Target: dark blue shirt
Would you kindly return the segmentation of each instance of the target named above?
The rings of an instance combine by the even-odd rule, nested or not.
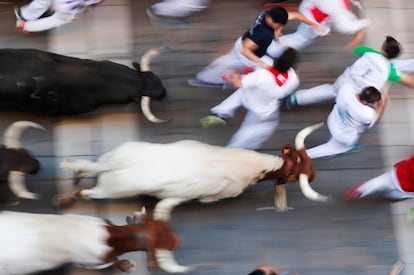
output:
[[[242,41],[246,38],[250,39],[258,45],[258,49],[253,52],[259,57],[264,56],[268,47],[271,43],[274,37],[274,29],[273,29],[265,23],[266,12],[262,12],[256,19],[254,23],[253,23],[248,31],[242,36]]]

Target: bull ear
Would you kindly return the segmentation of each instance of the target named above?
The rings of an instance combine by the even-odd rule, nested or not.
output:
[[[135,70],[139,72],[141,72],[141,67],[139,63],[137,62],[132,62],[132,64]]]

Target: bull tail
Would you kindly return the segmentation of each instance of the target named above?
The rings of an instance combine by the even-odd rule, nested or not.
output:
[[[60,168],[63,170],[72,171],[77,175],[75,176],[79,178],[91,176],[95,176],[98,174],[107,170],[103,167],[99,163],[88,160],[78,159],[74,159],[72,160],[64,160],[64,161],[60,163]]]

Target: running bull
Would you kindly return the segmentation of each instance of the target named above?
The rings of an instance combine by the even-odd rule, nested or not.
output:
[[[276,183],[275,207],[284,212],[287,208],[285,187],[287,182],[299,180],[301,190],[308,199],[319,201],[327,201],[328,197],[319,194],[311,188],[309,182],[314,179],[314,172],[311,159],[307,156],[304,144],[305,137],[324,123],[320,123],[305,128],[296,135],[296,150],[286,145],[283,156],[275,156],[244,149],[215,146],[195,141],[183,141],[167,144],[160,144],[141,142],[128,142],[99,157],[96,162],[80,159],[65,160],[61,164],[61,168],[70,171],[75,171],[75,178],[97,175],[97,184],[91,189],[79,190],[70,194],[63,194],[57,197],[55,203],[59,206],[68,206],[79,199],[96,199],[129,197],[137,195],[150,195],[162,199],[156,204],[156,209],[163,209],[165,205],[173,204],[177,205],[185,201],[196,199],[204,203],[217,201],[221,199],[235,197],[242,193],[246,188],[262,180],[275,179]]]
[[[40,167],[40,163],[31,153],[31,152],[21,146],[20,141],[20,135],[25,129],[34,128],[44,130],[42,126],[36,123],[29,121],[17,121],[10,125],[6,130],[4,134],[4,144],[0,146],[0,176],[2,180],[7,179],[10,189],[15,193],[17,197],[24,199],[36,199],[37,195],[29,191],[24,184],[25,175],[31,175],[37,173]]]
[[[133,102],[140,102],[142,111],[148,120],[156,123],[164,122],[153,115],[150,109],[150,99],[163,99],[166,95],[166,90],[159,77],[150,71],[150,60],[159,54],[159,50],[151,49],[142,56],[140,63],[132,62],[134,69],[127,66],[108,61],[97,61],[66,56],[34,49],[0,49],[0,99],[2,106],[55,115],[71,115],[89,112],[101,106],[109,104],[123,104]]]
[[[147,251],[147,268],[159,267],[165,271],[173,273],[190,271],[188,267],[180,266],[174,259],[173,250],[178,247],[180,240],[173,232],[167,218],[158,218],[159,214],[155,212],[153,217],[137,212],[131,217],[127,217],[127,225],[115,225],[106,220],[100,218],[81,215],[67,214],[63,215],[49,214],[43,214],[3,211],[0,215],[0,241],[3,251],[0,255],[0,274],[17,275],[30,274],[55,268],[68,263],[73,263],[87,268],[102,269],[113,265],[122,271],[129,272],[134,270],[136,266],[135,262],[131,260],[121,260],[117,257],[127,252],[138,251]]]

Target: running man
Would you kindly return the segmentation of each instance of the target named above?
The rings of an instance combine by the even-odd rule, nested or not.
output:
[[[410,199],[414,198],[414,155],[413,155],[397,163],[388,171],[378,176],[364,182],[360,182],[355,184],[345,192],[343,198],[348,201],[351,200],[355,200],[363,198],[373,194],[379,193],[383,194],[386,198],[395,200]]]
[[[40,32],[55,28],[67,23],[71,22],[84,13],[88,6],[94,6],[103,2],[105,0],[33,0],[32,2],[21,7],[15,8],[15,13],[17,20],[15,26],[24,32]],[[52,11],[52,14],[45,17],[41,17],[48,11]]]
[[[247,110],[246,116],[239,129],[233,136],[227,146],[254,150],[260,148],[264,142],[268,140],[274,132],[279,123],[279,113],[280,99],[292,92],[299,86],[299,79],[293,67],[297,60],[297,54],[294,49],[289,48],[275,61],[274,66],[268,69],[259,68],[253,72],[245,75],[230,74],[229,80],[237,90],[218,105],[211,109],[212,115],[205,117],[200,120],[201,124],[205,128],[219,124],[226,125],[225,119],[232,118],[236,110],[242,106]]]
[[[228,53],[221,56],[197,74],[195,78],[189,80],[189,84],[193,86],[216,86],[220,87],[224,84],[223,75],[231,73],[235,71],[242,72],[247,69],[252,70],[257,67],[264,68],[268,68],[272,66],[272,59],[265,56],[267,48],[274,39],[279,39],[283,28],[289,20],[294,20],[308,24],[314,28],[319,30],[319,24],[313,22],[307,19],[298,12],[288,12],[282,7],[275,7],[270,10],[262,12],[256,19],[247,32],[237,39],[232,50]]]
[[[276,59],[283,51],[287,47],[291,47],[300,50],[308,46],[318,37],[326,35],[330,32],[331,28],[333,28],[341,33],[353,35],[355,36],[350,42],[345,45],[345,49],[351,49],[360,44],[365,34],[365,30],[370,24],[370,19],[359,19],[352,11],[352,4],[355,4],[362,8],[357,0],[303,0],[299,6],[299,12],[311,21],[322,25],[322,31],[316,31],[308,25],[301,23],[297,28],[296,32],[281,36],[279,40],[274,40],[267,50],[267,54]]]
[[[322,157],[333,156],[344,153],[354,149],[357,144],[361,134],[368,129],[373,127],[379,120],[383,113],[388,99],[388,89],[385,89],[382,94],[379,90],[372,86],[364,88],[359,94],[354,94],[352,86],[345,84],[341,86],[336,99],[336,103],[328,117],[327,122],[328,128],[331,136],[328,142],[312,148],[307,149],[307,153],[311,159],[321,158]]]
[[[338,91],[342,85],[347,84],[353,88],[349,89],[356,94],[365,87],[372,86],[381,91],[385,86],[387,82],[393,83],[397,82],[412,88],[414,88],[414,75],[400,73],[390,61],[399,55],[401,51],[400,43],[394,37],[387,36],[383,43],[380,51],[378,51],[366,46],[358,46],[353,49],[353,53],[360,57],[338,77],[334,84],[324,84],[308,89],[298,90],[285,99],[285,103],[288,107],[298,105],[300,106],[313,104],[334,99]]]

